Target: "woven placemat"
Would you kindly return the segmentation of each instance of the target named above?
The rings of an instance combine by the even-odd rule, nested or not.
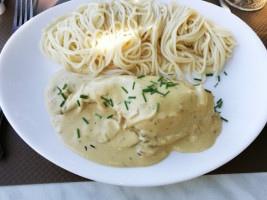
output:
[[[0,138],[5,154],[4,158],[0,162],[0,185],[9,185],[28,184],[47,183],[71,182],[82,181],[89,181],[89,180],[71,173],[55,165],[38,154],[21,139],[5,119],[1,128]],[[208,174],[242,173],[251,172],[267,172],[267,125],[259,136],[247,149],[234,159],[225,165]],[[246,22],[259,36],[265,45],[266,48],[267,44],[267,6],[263,9],[256,12],[244,12],[231,8],[231,11]],[[12,26],[14,7],[14,0],[7,0],[5,1],[7,9],[6,13],[2,16],[0,16],[0,51],[3,46],[12,33]],[[48,1],[42,0],[44,1],[36,1],[40,4],[34,6],[36,6],[35,12],[41,12],[46,8],[53,5],[53,0]],[[218,1],[210,0],[209,2],[219,5]],[[47,6],[47,2],[52,5]],[[54,1],[54,2],[61,3],[56,1]]]

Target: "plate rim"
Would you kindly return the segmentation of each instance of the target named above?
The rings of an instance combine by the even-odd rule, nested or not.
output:
[[[123,183],[116,183],[113,181],[108,181],[104,179],[99,178],[93,179],[104,183],[127,186],[157,186],[171,184],[191,179],[197,176],[200,176],[217,168],[228,162],[234,158],[241,153],[244,149],[243,148],[240,152],[236,152],[236,156],[229,156],[232,158],[219,164],[219,166],[211,166],[210,169],[204,170],[200,173],[193,174],[189,177],[183,179],[179,181],[174,180],[157,183],[150,183],[148,182],[143,184]],[[17,37],[20,33],[24,31],[29,25],[43,16],[47,15],[49,14],[46,13],[51,12],[51,13],[60,8],[65,6],[65,4],[69,4],[70,5],[75,4],[71,1],[67,2],[52,8],[39,14],[39,15],[35,17],[24,25],[13,35],[10,38],[7,42],[2,51],[0,55],[0,72],[2,69],[2,65],[1,67],[2,60],[6,52],[9,48],[9,44],[13,41],[13,38]],[[18,135],[30,146],[37,152],[41,155],[55,164],[60,167],[67,170],[72,172],[73,173],[84,177],[83,175],[74,171],[67,169],[64,167],[62,167],[60,163],[56,160],[50,157],[43,152],[36,148],[34,144],[30,141],[28,139],[24,134],[20,133],[20,132],[19,128],[15,125],[15,126],[12,124],[16,124],[11,115],[7,112],[7,116],[6,114],[7,119],[10,123]],[[264,124],[264,118],[260,126],[258,126],[258,134],[256,134],[255,133],[253,141],[248,141],[248,144],[244,145],[247,146],[252,143],[255,139],[260,133],[260,132],[264,127],[266,123],[267,119],[267,113],[266,111],[265,122]],[[265,48],[263,44],[259,38],[252,29],[245,24],[255,35],[258,38],[260,46],[260,42],[263,48]],[[204,4],[209,4],[213,6],[214,8],[218,9],[219,7],[211,3],[207,2],[200,2]],[[2,97],[4,95],[0,95],[0,105],[3,105],[4,99],[3,101]],[[232,14],[235,17],[243,23],[246,23],[239,19],[239,18]],[[5,113],[6,108],[4,105],[2,108]],[[0,81],[1,83],[1,78]],[[1,90],[0,93],[1,94]]]

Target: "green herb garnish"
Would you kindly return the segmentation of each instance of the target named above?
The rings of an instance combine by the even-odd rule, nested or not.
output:
[[[165,77],[161,75],[160,76],[158,80],[159,81],[160,81]]]
[[[151,82],[153,86],[157,84],[157,83],[153,81],[149,81]]]
[[[125,106],[128,111],[128,108],[127,101],[124,101]]]
[[[228,120],[222,117],[221,118],[222,120],[226,122],[228,122]]]
[[[88,97],[87,95],[82,94],[81,96],[80,94],[80,98],[85,99],[89,98]]]
[[[65,103],[65,101],[62,101],[62,103],[60,105],[61,108]]]
[[[67,88],[67,84],[65,83],[62,89],[63,89],[63,90]]]
[[[64,100],[68,99],[67,98],[64,93],[60,93]]]
[[[76,129],[77,137],[78,138],[80,138],[80,132],[79,128]]]
[[[143,89],[142,90],[143,93],[150,92],[154,91],[154,89],[150,87]]]
[[[159,103],[157,103],[156,106],[156,111],[158,114],[159,108]]]
[[[89,121],[85,118],[83,116],[82,120],[87,124],[89,124]]]
[[[216,83],[214,86],[214,88],[218,86],[217,85],[220,83]]]
[[[168,87],[173,87],[177,85],[178,85],[178,83],[168,82],[163,83],[165,84],[165,88],[168,89]]]
[[[80,103],[79,99],[78,101],[77,99],[77,103],[79,107],[81,106]]]
[[[113,107],[113,103],[112,99],[108,99],[102,96],[101,95],[101,99],[105,100],[105,102],[103,102],[106,107],[107,107],[107,103],[106,105],[107,102],[111,107]]]
[[[96,113],[95,112],[95,116],[99,118],[100,120],[102,117],[102,116]]]
[[[145,102],[147,102],[147,100],[143,91],[142,95]]]
[[[211,93],[211,91],[206,89],[205,90],[206,92]]]
[[[132,90],[134,90],[135,85],[135,81],[134,83],[133,81]]]
[[[128,94],[128,91],[123,87],[121,87],[122,90],[127,94]]]
[[[205,75],[208,76],[206,77],[213,76],[213,73],[209,73]]]
[[[160,87],[164,84],[163,80],[160,80]]]
[[[220,82],[220,74],[218,77],[218,82]]]
[[[202,81],[202,79],[196,78],[193,79],[197,81]]]
[[[59,91],[57,95],[61,94],[62,90],[57,86],[57,88]]]
[[[223,103],[222,99],[220,99],[216,102],[217,106],[216,104],[215,109],[217,108],[221,108]]]
[[[166,96],[170,91],[168,91],[162,96]]]
[[[136,77],[139,79],[145,77],[145,75],[141,75]]]
[[[136,99],[136,96],[129,96],[128,99]]]
[[[113,117],[113,115],[110,115],[106,118],[109,119]]]
[[[216,103],[218,104],[219,103],[223,100],[222,99],[221,97]]]
[[[225,70],[224,73],[226,76],[228,75]]]

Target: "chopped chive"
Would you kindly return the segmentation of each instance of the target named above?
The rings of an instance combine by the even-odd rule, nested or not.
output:
[[[64,100],[66,100],[67,99],[64,93],[60,93]]]
[[[132,90],[134,90],[135,85],[135,81],[134,83],[133,81]]]
[[[157,103],[156,106],[156,111],[158,114],[159,108],[159,103]]]
[[[95,148],[95,146],[91,144],[89,145],[93,148]]]
[[[160,76],[158,80],[159,81],[160,81],[165,77],[161,75]]]
[[[65,101],[62,101],[62,103],[60,105],[61,108],[65,103]]]
[[[67,84],[65,83],[62,89],[63,89],[63,90],[67,88]]]
[[[71,94],[73,93],[71,91],[67,89],[67,91],[70,95]]]
[[[136,96],[129,96],[128,99],[136,99]]]
[[[107,104],[105,103],[107,103],[111,106],[113,107],[113,103],[112,99],[108,99],[102,96],[101,95],[101,99],[105,100],[105,102],[103,102],[106,107],[107,107]]]
[[[128,106],[126,101],[124,101],[125,106],[128,111]]]
[[[77,134],[77,138],[80,138],[80,131],[78,127],[76,130]]]
[[[105,102],[102,103],[106,106],[104,107],[108,107],[107,103]]]
[[[154,93],[157,93],[163,95],[161,96],[166,96],[169,92],[168,90],[168,92],[164,94],[165,93],[160,92],[157,90],[156,89]]]
[[[221,118],[222,120],[226,122],[228,122],[228,120],[222,117]]]
[[[113,115],[110,115],[106,118],[109,119],[113,117]]]
[[[169,75],[174,75],[174,73],[171,73],[167,75],[171,76]]]
[[[170,91],[168,91],[162,96],[166,96]]]
[[[150,94],[153,95],[155,93],[159,93],[157,89],[155,89],[151,91]]]
[[[84,147],[87,152],[87,146],[84,146]]]
[[[113,108],[113,102],[111,98],[109,101],[109,103]]]
[[[220,74],[218,77],[218,82],[220,82]]]
[[[150,88],[144,88],[146,89],[142,89],[142,91],[143,93],[150,92],[154,89]]]
[[[128,91],[123,87],[121,87],[122,90],[127,94],[128,94]]]
[[[157,83],[153,81],[149,81],[154,85],[158,84]]]
[[[217,85],[220,83],[216,83],[214,86],[214,88],[218,86]]]
[[[211,93],[211,91],[206,89],[205,90],[206,92]]]
[[[80,94],[80,98],[85,99],[89,98],[88,97],[87,95],[82,94],[81,96]]]
[[[221,98],[215,103],[217,104],[214,108],[214,109],[219,108],[221,108],[223,104],[223,100]]]
[[[222,99],[221,97],[216,103],[218,104],[219,103],[223,100]]]
[[[77,103],[80,108],[80,102],[81,101],[77,100]]]
[[[168,87],[173,87],[177,85],[178,85],[178,83],[168,82],[165,83],[165,88],[168,89]]]
[[[161,79],[160,82],[160,88],[164,83]]]
[[[223,101],[220,101],[220,103],[218,103],[218,107],[221,108],[223,103]]]
[[[202,81],[202,79],[194,78],[194,80],[198,81]]]
[[[206,77],[213,76],[213,73],[209,73],[205,75],[208,76]]]
[[[139,79],[145,77],[145,75],[141,75],[136,77]]]
[[[59,91],[57,95],[61,94],[62,90],[57,86],[57,88]]]
[[[226,76],[228,75],[225,70],[224,73]]]
[[[86,124],[90,124],[89,123],[87,119],[83,117],[82,119]]]
[[[201,84],[194,84],[194,86],[199,86]]]
[[[95,116],[99,118],[100,120],[102,117],[102,116],[96,113],[95,112]]]
[[[147,100],[143,91],[142,95],[145,102],[147,102]]]
[[[110,101],[108,99],[102,96],[101,95],[101,99],[105,100],[106,101]]]

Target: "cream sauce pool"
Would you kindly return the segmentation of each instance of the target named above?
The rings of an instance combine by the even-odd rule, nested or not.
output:
[[[220,116],[214,110],[214,98],[212,94],[204,90],[201,85],[197,86],[192,85],[184,81],[179,81],[169,80],[160,76],[147,76],[143,77],[127,76],[111,76],[93,79],[64,70],[60,70],[50,79],[45,92],[46,107],[52,123],[59,138],[66,146],[83,157],[94,162],[110,166],[124,167],[147,166],[155,164],[161,161],[169,155],[171,151],[186,152],[200,152],[211,147],[220,133],[222,126],[222,122]]]

